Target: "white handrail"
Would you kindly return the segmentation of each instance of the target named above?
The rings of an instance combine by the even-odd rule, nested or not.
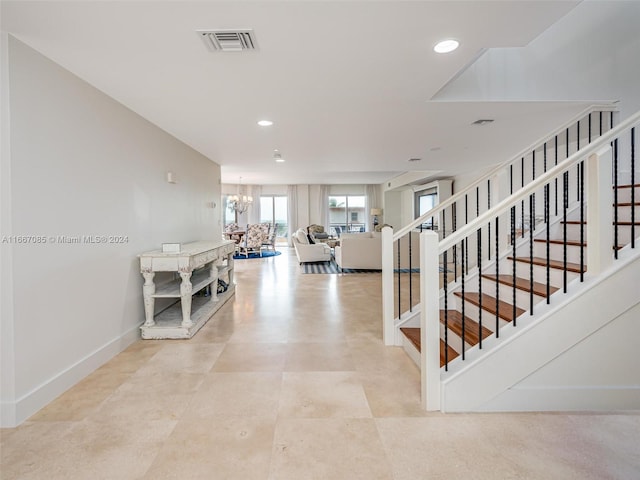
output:
[[[509,160],[498,165],[483,175],[459,192],[452,196],[404,227],[394,232],[393,239],[395,241],[408,233],[421,224],[430,217],[434,217],[478,186],[514,163],[524,156],[553,138],[560,132],[572,125],[593,111],[615,111],[617,107],[614,105],[605,105],[595,104],[586,108],[566,122],[560,127],[554,129],[554,133],[548,134],[543,137],[521,151]]]
[[[585,147],[570,156],[515,193],[506,198],[489,210],[480,215],[444,239],[439,244],[439,255],[458,243],[463,239],[472,234],[492,220],[504,213],[515,204],[530,195],[543,186],[581,161],[612,141],[617,137],[640,122],[640,110],[622,122],[617,126],[602,135]]]

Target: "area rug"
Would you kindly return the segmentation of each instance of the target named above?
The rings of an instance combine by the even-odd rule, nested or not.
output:
[[[281,255],[281,251],[263,251],[261,257],[259,253],[250,252],[248,258],[248,259],[257,259],[271,257]],[[235,254],[234,254],[233,258],[237,260],[242,260],[247,259],[247,258],[244,254],[240,255],[237,253]]]
[[[308,274],[336,274],[343,273],[347,274],[352,273],[380,273],[380,270],[358,269],[341,269],[333,262],[327,263],[326,261],[321,263],[305,263],[302,265],[303,269],[303,273]]]
[[[381,273],[381,270],[359,269],[341,269],[333,262],[330,263],[324,262],[320,263],[306,263],[302,265],[304,274],[334,274],[343,273],[347,274],[354,273]],[[400,273],[420,273],[420,268],[412,268],[411,270],[407,269],[400,269]],[[443,267],[438,268],[442,274],[443,270]],[[396,268],[393,273],[399,273]]]

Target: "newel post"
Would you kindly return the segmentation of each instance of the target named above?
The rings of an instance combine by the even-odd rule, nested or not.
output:
[[[426,231],[420,234],[420,264],[421,278],[420,293],[421,311],[420,315],[421,337],[421,395],[423,408],[430,411],[440,410],[440,333],[439,276],[438,233],[431,231]]]
[[[395,345],[394,310],[393,271],[393,229],[389,227],[384,227],[381,232],[382,250],[382,302],[383,340],[385,345]]]
[[[587,161],[587,210],[586,221],[587,233],[586,237],[587,245],[587,265],[588,273],[596,275],[607,269],[612,264],[613,258],[613,202],[612,179],[612,150],[610,146],[606,146],[590,156]]]

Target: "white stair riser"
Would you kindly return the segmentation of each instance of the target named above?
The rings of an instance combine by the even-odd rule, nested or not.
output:
[[[549,246],[549,258],[552,260],[563,261],[563,256],[564,247],[562,244],[550,243]],[[572,245],[567,245],[567,262],[580,264],[581,247]],[[534,242],[534,256],[542,258],[546,258],[547,256],[546,250],[547,246],[546,242]],[[587,250],[585,246],[583,254],[584,256],[584,264],[587,265]]]
[[[559,269],[550,268],[549,275],[551,284],[556,286],[563,285],[563,271]],[[533,265],[534,281],[542,283],[546,283],[546,266]],[[529,278],[530,274],[529,272],[530,266],[529,264],[521,262],[517,262],[516,271],[516,275],[523,278]],[[573,272],[567,272],[568,283],[580,275]]]
[[[631,221],[632,211],[631,206],[621,206],[617,208],[618,214],[618,221],[624,221],[629,222]],[[640,206],[636,205],[634,215],[636,225],[636,229],[640,228],[640,212]],[[640,201],[637,197],[636,201]],[[615,209],[614,214],[615,216]]]
[[[465,316],[479,323],[480,318],[479,313],[479,308],[468,301],[465,304]],[[482,325],[492,331],[495,331],[495,315],[490,313],[483,309],[482,314]],[[461,298],[456,297],[453,307],[450,303],[450,307],[462,312],[462,302]],[[508,323],[500,318],[500,325],[502,326]]]
[[[499,283],[499,300],[512,304],[513,302],[513,287]],[[530,306],[530,293],[516,288],[516,305],[521,308],[526,309]],[[488,279],[484,279],[482,288],[484,293],[496,298],[496,286],[495,282]],[[533,294],[534,304],[544,301],[544,297]]]
[[[460,353],[462,350],[462,341],[460,337],[450,329],[446,329],[444,323],[440,322],[440,337],[444,342],[445,338],[445,330],[448,330],[447,341],[448,345],[454,349],[455,351]]]
[[[619,245],[625,245],[631,242],[631,225],[618,225],[618,241]],[[569,224],[567,227],[567,238],[572,239],[579,239],[579,233],[580,225]],[[635,225],[635,233],[636,237],[640,236],[640,225]],[[613,237],[611,241],[613,247]],[[585,230],[585,239],[586,237],[586,228]],[[562,238],[562,232],[560,237],[557,238]]]
[[[618,188],[618,202],[631,202],[631,188]],[[635,201],[640,201],[640,187],[635,187]],[[637,177],[635,182],[639,181]]]

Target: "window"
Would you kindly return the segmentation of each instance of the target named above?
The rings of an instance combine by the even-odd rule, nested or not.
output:
[[[366,228],[365,201],[365,196],[359,195],[338,195],[336,196],[329,196],[329,233],[334,234],[339,236],[342,232],[363,232]]]
[[[287,196],[260,196],[260,221],[263,223],[274,223],[277,225],[276,238],[276,243],[286,242],[288,228],[287,221]]]
[[[430,188],[428,189],[422,190],[415,193],[415,206],[414,210],[416,219],[433,208],[437,205],[437,188]],[[426,228],[432,228],[438,224],[438,219],[437,218],[427,218],[422,225]]]

